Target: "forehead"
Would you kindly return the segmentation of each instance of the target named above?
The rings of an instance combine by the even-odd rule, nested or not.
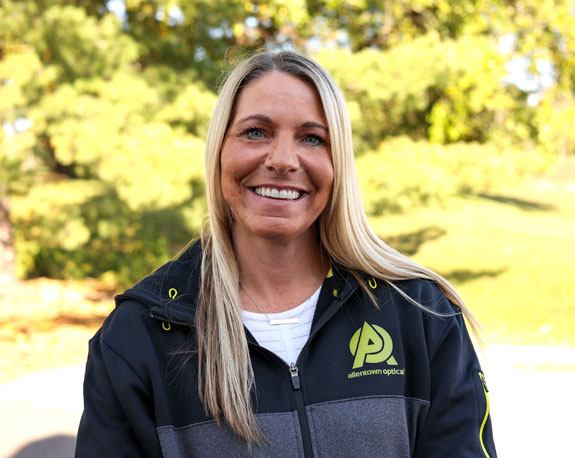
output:
[[[265,74],[247,84],[240,93],[236,102],[234,118],[238,119],[245,115],[253,114],[261,110],[279,113],[286,112],[303,115],[325,122],[325,116],[321,100],[316,88],[312,84],[298,77],[282,72],[274,71]]]

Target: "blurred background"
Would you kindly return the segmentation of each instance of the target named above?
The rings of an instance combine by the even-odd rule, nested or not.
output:
[[[176,254],[199,230],[206,213],[203,183],[203,144],[222,73],[253,49],[293,49],[305,52],[328,69],[345,94],[354,129],[356,155],[365,206],[375,231],[391,245],[453,281],[483,327],[482,335],[496,378],[511,371],[526,379],[541,378],[542,391],[575,375],[575,200],[575,0],[75,0],[1,0],[0,5],[0,385],[0,398],[21,412],[32,405],[28,393],[72,379],[79,390],[88,341],[113,307],[113,296]],[[57,418],[57,405],[41,406],[48,418]],[[50,455],[25,448],[17,457]],[[2,411],[4,425],[21,425]],[[71,407],[74,423],[82,407]],[[73,447],[73,436],[63,436],[68,448]],[[498,395],[504,410],[503,381]],[[515,423],[503,414],[500,425]],[[530,447],[515,456],[529,456]]]

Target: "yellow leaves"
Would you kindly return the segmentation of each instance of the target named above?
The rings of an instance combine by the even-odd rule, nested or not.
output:
[[[251,0],[244,0],[244,8],[247,13],[252,13],[254,10],[255,3]]]
[[[2,159],[25,162],[25,158],[29,155],[36,141],[35,135],[30,131],[15,133],[6,133],[6,128],[0,128],[0,164],[2,164]],[[23,164],[24,171],[27,167],[26,166],[31,164]]]
[[[372,215],[401,211],[412,207],[445,201],[449,197],[464,193],[476,193],[492,191],[502,184],[509,185],[525,174],[541,171],[545,164],[534,159],[536,155],[524,151],[499,149],[495,145],[462,142],[449,145],[432,144],[425,141],[416,142],[405,137],[396,137],[382,143],[379,148],[360,157],[357,162],[366,211]]]
[[[58,237],[61,241],[62,248],[71,251],[79,248],[87,242],[90,238],[90,232],[81,219],[69,219],[62,228],[62,235]]]
[[[270,17],[272,14],[272,10],[270,6],[266,3],[258,3],[258,11],[261,16],[266,17]]]
[[[245,25],[242,23],[235,23],[233,27],[233,33],[236,38],[238,38],[242,36],[244,34],[245,30]]]
[[[216,98],[214,94],[191,83],[177,90],[175,100],[166,100],[166,94],[148,84],[141,74],[130,72],[116,72],[111,79],[78,80],[73,84],[62,85],[53,93],[44,96],[40,105],[30,112],[30,119],[34,122],[34,135],[43,133],[49,137],[49,146],[60,165],[73,167],[81,175],[86,173],[97,178],[109,189],[113,189],[130,208],[135,210],[164,208],[178,204],[192,198],[192,182],[201,182],[203,178],[203,141],[186,130],[203,131],[207,126]],[[66,249],[84,244],[88,235],[72,222],[68,229],[75,233],[77,237],[68,237]],[[53,195],[48,194],[47,199],[55,205],[67,205],[63,194]]]
[[[89,14],[89,9],[71,7],[68,2],[52,2],[40,14],[36,0],[0,2],[0,38],[4,49],[0,64],[0,124],[20,119],[33,123],[26,132],[0,128],[0,178],[6,179],[9,162],[13,183],[22,183],[28,166],[57,170],[59,175],[37,174],[36,181],[66,178],[68,184],[39,182],[28,198],[15,198],[13,206],[21,241],[19,255],[30,272],[37,268],[43,272],[103,272],[124,267],[112,263],[125,253],[139,251],[138,263],[148,269],[177,242],[173,233],[195,232],[206,211],[202,195],[204,135],[216,100],[212,83],[223,59],[268,42],[320,49],[317,59],[329,70],[347,97],[368,209],[373,212],[391,208],[403,208],[460,192],[465,186],[472,190],[492,186],[491,177],[514,176],[526,160],[537,163],[529,154],[502,157],[498,148],[463,143],[511,141],[511,134],[553,150],[573,151],[573,82],[575,30],[572,13],[565,10],[567,3],[556,0],[523,0],[515,2],[428,0],[381,2],[362,0],[235,0],[161,1],[125,0],[128,14],[124,24],[112,14]],[[553,61],[562,88],[544,93],[537,112],[526,106],[516,88],[500,84],[505,74],[504,61],[515,53]],[[507,56],[499,54],[493,30],[514,36],[518,47]],[[394,138],[400,135],[432,140],[418,142]],[[93,268],[105,250],[110,252],[108,260]],[[461,179],[444,178],[454,170],[460,171]],[[136,270],[126,267],[125,278],[136,275]],[[364,49],[356,54],[341,48]],[[169,231],[159,237],[160,226]],[[437,145],[446,142],[458,142],[452,146]]]
[[[13,216],[18,219],[25,220],[30,220],[45,216],[56,216],[62,207],[72,207],[77,206],[89,199],[105,192],[105,186],[101,183],[95,180],[67,180],[63,181],[49,182],[36,185],[25,197],[13,197]]]
[[[61,79],[70,81],[77,77],[108,76],[118,69],[125,68],[136,58],[138,53],[136,45],[126,34],[122,33],[121,25],[118,19],[112,15],[107,15],[100,19],[87,15],[84,9],[68,6],[55,5],[46,9],[27,32],[27,41],[46,62],[56,65]]]
[[[275,0],[278,5],[278,13],[280,20],[284,22],[289,21],[296,25],[300,25],[309,19],[307,12],[307,6],[305,0]]]
[[[537,121],[540,128],[538,135],[538,139],[545,149],[555,155],[566,156],[575,152],[575,95],[571,93],[555,89],[548,92],[540,103],[540,106],[536,113]]]
[[[264,2],[257,2],[257,16],[261,18],[261,20],[268,20],[279,25],[280,29],[289,24],[299,27],[301,27],[309,18],[307,11],[307,5],[305,0],[272,0]],[[253,11],[253,8],[248,9],[248,5],[246,2],[246,11]]]
[[[128,10],[138,9],[140,6],[142,2],[142,0],[124,0],[125,5]]]
[[[361,9],[366,8],[366,0],[326,0],[326,6],[330,9],[340,10],[348,8]]]
[[[441,11],[443,14],[447,14],[451,12],[452,8],[450,2],[443,0],[438,0],[440,1],[435,2],[436,6],[440,12]]]
[[[173,130],[167,124],[157,123],[148,123],[129,127],[120,141],[115,152],[101,161],[99,168],[99,174],[102,179],[114,186],[122,199],[134,210],[143,207],[152,208],[160,208],[180,203],[192,197],[190,180],[203,178],[203,141]]]
[[[429,132],[432,141],[438,142],[474,139],[475,129],[489,131],[489,122],[479,118],[474,119],[474,114],[485,111],[507,109],[510,100],[501,84],[505,71],[503,58],[499,55],[496,41],[486,37],[461,38],[457,40],[441,40],[438,34],[432,33],[384,51],[368,49],[355,53],[339,49],[324,50],[316,55],[317,60],[328,69],[342,89],[348,101],[356,103],[361,107],[359,118],[354,119],[354,132],[363,139],[368,139],[371,148],[387,136],[411,130],[417,135],[425,134],[424,125],[420,120],[424,113],[430,125]],[[410,125],[405,124],[411,119],[419,120]]]
[[[0,104],[5,104],[4,98],[6,97],[4,91],[11,87],[20,88],[29,82],[42,67],[42,63],[32,48],[23,46],[13,52],[8,52],[0,61],[0,85],[2,93],[2,98],[0,98]]]
[[[23,45],[7,47],[4,55],[0,62],[0,125],[5,124],[11,126],[7,129],[12,131],[17,120],[26,116],[29,106],[28,97],[31,89],[38,84],[47,83],[53,80],[53,72],[43,66],[37,55],[31,47]],[[31,147],[30,140],[30,134],[13,134],[16,132],[8,132],[6,128],[0,127],[0,150],[12,155],[18,149]]]
[[[141,2],[139,6],[139,13],[145,16],[149,17],[153,17],[155,13],[155,9],[153,4],[149,2]]]

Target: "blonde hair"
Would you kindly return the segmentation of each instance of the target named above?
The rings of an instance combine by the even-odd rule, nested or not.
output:
[[[411,260],[390,247],[375,234],[369,226],[360,193],[354,158],[351,127],[343,95],[328,73],[314,61],[296,52],[284,51],[277,53],[258,53],[240,63],[228,76],[221,90],[208,131],[206,147],[206,186],[210,228],[210,235],[203,237],[202,283],[195,323],[198,343],[199,369],[199,394],[205,410],[219,425],[224,421],[236,434],[250,445],[261,442],[263,438],[253,412],[250,395],[254,380],[241,314],[242,305],[239,294],[239,273],[232,242],[229,210],[222,195],[220,183],[220,152],[225,134],[234,114],[235,104],[243,88],[252,81],[272,71],[284,72],[297,77],[313,85],[320,96],[328,125],[334,171],[334,180],[332,196],[318,223],[322,247],[331,260],[344,266],[353,273],[362,271],[386,282],[415,305],[424,307],[407,296],[395,285],[394,281],[417,278],[434,281],[448,298],[459,306],[474,328],[474,320],[454,288],[441,276]]]

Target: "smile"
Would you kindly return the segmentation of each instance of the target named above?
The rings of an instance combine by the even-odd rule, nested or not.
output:
[[[253,189],[257,195],[265,197],[269,197],[274,199],[289,200],[294,200],[298,199],[301,195],[300,191],[292,190],[288,190],[284,189],[280,190],[276,188],[264,187],[257,187]]]

